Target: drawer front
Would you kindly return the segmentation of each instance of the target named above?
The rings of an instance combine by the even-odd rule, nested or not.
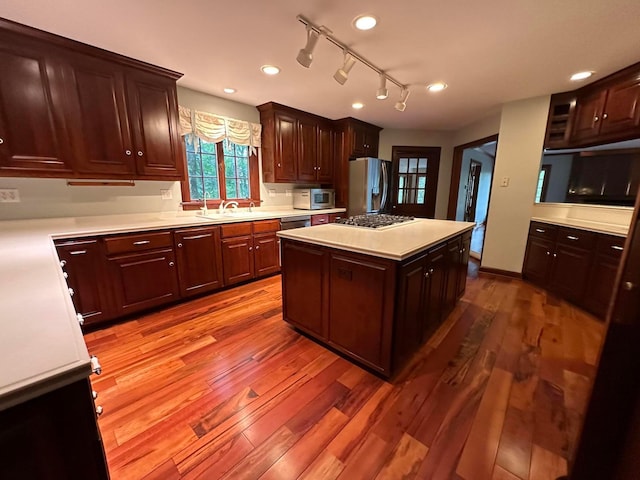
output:
[[[274,219],[270,220],[257,221],[253,222],[253,232],[254,234],[275,232],[280,230],[280,219]]]
[[[329,215],[327,214],[319,214],[315,215],[312,215],[311,220],[311,224],[312,226],[316,225],[320,225],[329,223]]]
[[[104,239],[106,251],[108,255],[148,250],[158,248],[172,247],[172,236],[170,231],[163,231],[161,232],[145,233],[119,236],[115,237],[108,237]]]
[[[250,235],[252,234],[252,222],[243,222],[241,223],[237,223],[225,224],[221,225],[221,237],[224,238],[239,236]]]
[[[598,253],[618,259],[621,258],[626,238],[622,237],[607,235],[598,235],[597,247]]]
[[[531,222],[529,231],[529,235],[537,237],[543,238],[554,241],[558,230],[557,226],[551,224],[538,222]]]
[[[562,227],[558,230],[557,243],[583,249],[590,249],[594,248],[597,234],[583,230]]]

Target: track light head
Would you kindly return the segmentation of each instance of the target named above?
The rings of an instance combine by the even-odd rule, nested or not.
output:
[[[379,79],[379,86],[376,93],[376,98],[380,100],[385,100],[388,96],[388,90],[386,87],[386,82],[387,78],[384,74],[380,74]]]
[[[316,45],[319,38],[319,33],[311,28],[307,26],[307,42],[304,48],[300,50],[297,56],[298,63],[304,67],[309,68],[313,60],[313,51]]]
[[[355,64],[357,60],[347,51],[345,51],[344,58],[343,66],[337,70],[335,74],[334,73],[334,78],[339,84],[344,85],[348,78],[349,73]]]
[[[403,112],[406,108],[406,102],[409,96],[410,92],[407,88],[403,88],[401,92],[401,95],[399,100],[395,105],[395,109],[401,112]]]

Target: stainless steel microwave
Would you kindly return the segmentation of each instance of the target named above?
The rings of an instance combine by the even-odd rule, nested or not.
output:
[[[305,189],[295,189],[293,195],[293,208],[297,209],[312,210],[334,208],[335,206],[335,191],[332,189],[309,188]]]

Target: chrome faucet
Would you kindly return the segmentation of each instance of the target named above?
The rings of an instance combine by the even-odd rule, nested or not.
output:
[[[226,203],[223,199],[221,202],[218,210],[220,214],[224,214],[226,208],[230,207],[237,208],[239,204],[238,203],[237,201],[230,201]]]
[[[250,214],[252,212],[252,208],[256,207],[255,206],[255,204],[252,200],[249,204],[248,210]]]
[[[204,216],[208,215],[207,199],[206,192],[206,190],[203,195],[203,207],[200,208],[201,212],[201,215]]]

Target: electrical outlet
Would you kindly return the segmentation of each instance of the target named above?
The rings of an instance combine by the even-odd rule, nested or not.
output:
[[[501,183],[501,187],[508,187],[509,185],[510,178],[508,177],[502,177]]]
[[[161,189],[160,191],[162,200],[168,200],[172,199],[172,193],[171,189]]]
[[[274,189],[269,189],[268,192],[269,197],[276,197],[276,190]]]
[[[20,201],[19,193],[18,189],[0,189],[0,203],[19,203]]]
[[[292,191],[291,189],[287,189],[285,192],[285,196],[288,197],[292,197]]]

